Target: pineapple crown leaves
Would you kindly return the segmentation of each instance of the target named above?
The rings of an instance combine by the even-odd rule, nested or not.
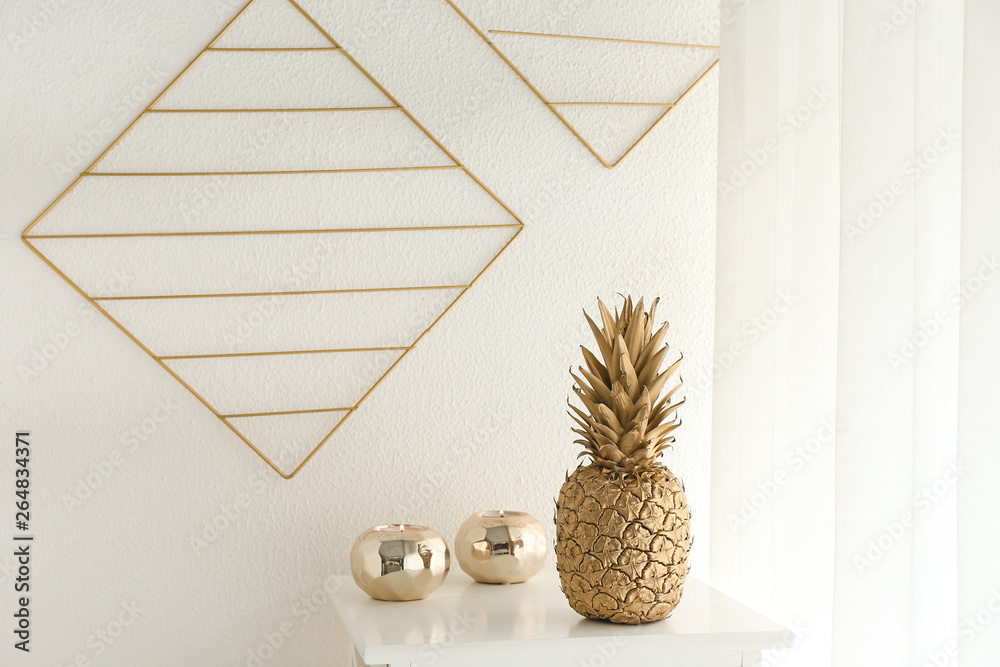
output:
[[[613,315],[598,298],[601,326],[584,312],[596,341],[600,357],[581,345],[585,366],[578,366],[579,375],[570,370],[574,382],[573,391],[583,405],[583,409],[571,403],[569,413],[578,426],[572,430],[582,437],[574,442],[586,448],[578,456],[591,456],[594,464],[612,472],[625,473],[643,473],[657,468],[659,455],[675,441],[672,433],[681,423],[675,412],[684,401],[671,401],[681,385],[680,381],[664,393],[664,388],[679,366],[681,358],[660,373],[670,346],[664,343],[669,322],[654,331],[653,326],[658,299],[654,300],[648,312],[644,311],[642,298],[634,306],[631,297],[626,297],[620,314],[617,307]]]

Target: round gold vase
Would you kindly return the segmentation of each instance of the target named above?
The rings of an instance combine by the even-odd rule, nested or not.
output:
[[[354,579],[358,586],[374,599],[394,601],[422,600],[442,584],[450,570],[450,552],[444,539],[436,532],[424,526],[391,524],[375,526],[358,537],[351,551],[351,568]]]
[[[498,584],[503,583],[520,583],[528,580],[541,570],[545,562],[547,547],[547,537],[543,526],[537,519],[523,512],[497,510],[474,513],[461,525],[455,540],[455,553],[461,569],[478,582]]]

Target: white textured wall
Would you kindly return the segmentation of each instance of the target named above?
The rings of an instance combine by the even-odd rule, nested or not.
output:
[[[237,2],[95,0],[84,3],[11,0],[0,9],[0,116],[4,121],[0,166],[0,260],[4,267],[0,432],[12,442],[14,429],[30,429],[33,436],[33,652],[26,661],[4,642],[0,664],[188,665],[244,665],[266,635],[290,629],[292,635],[266,664],[305,667],[340,664],[343,639],[332,623],[332,608],[320,591],[329,574],[343,573],[354,536],[373,523],[402,520],[429,524],[451,539],[459,523],[474,510],[498,507],[523,509],[548,522],[563,475],[577,455],[563,407],[571,382],[566,369],[580,361],[577,345],[589,337],[579,309],[620,292],[664,297],[659,311],[672,322],[670,343],[685,355],[688,404],[682,411],[684,425],[666,463],[685,480],[694,513],[694,575],[707,576],[709,453],[715,216],[716,76],[714,72],[615,171],[604,169],[444,1],[301,2],[426,127],[525,221],[525,229],[494,266],[398,366],[296,479],[283,481],[202,405],[23,245],[19,233],[74,179],[62,168],[68,149],[91,136],[82,167],[88,165],[241,7]],[[602,24],[599,12],[638,17],[631,26],[650,26],[649,12],[676,12],[676,41],[714,42],[718,7],[692,0],[681,7],[625,2],[559,3],[533,19],[537,26],[581,34]],[[127,604],[140,608],[137,619],[108,646],[99,637]],[[13,613],[10,548],[0,558],[0,614]],[[0,459],[0,495],[14,477],[11,446]]]

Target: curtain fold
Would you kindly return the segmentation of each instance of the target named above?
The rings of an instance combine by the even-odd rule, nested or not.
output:
[[[790,0],[722,1],[717,286],[712,480],[711,581],[794,629],[795,647],[776,646],[767,658],[771,665],[1000,665],[1000,523],[993,514],[1000,505],[1000,400],[994,387],[1000,374],[1000,357],[990,345],[1000,327],[1000,279],[991,284],[1000,247],[1000,135],[995,120],[1000,88],[1000,4],[986,0],[946,3],[852,0],[829,4]]]
[[[1000,503],[1000,403],[996,387],[1000,372],[1000,354],[997,349],[1000,290],[1000,133],[997,129],[998,83],[1000,76],[1000,4],[992,0],[966,0],[965,7],[964,73],[962,91],[962,179],[960,188],[962,207],[961,266],[960,284],[950,293],[961,305],[961,329],[959,335],[958,424],[958,456],[967,471],[958,485],[958,578],[959,646],[962,666],[1000,664],[1000,540],[996,539],[1000,524],[996,516]]]

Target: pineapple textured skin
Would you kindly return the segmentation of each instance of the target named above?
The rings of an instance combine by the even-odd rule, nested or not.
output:
[[[690,512],[682,483],[667,468],[645,475],[615,475],[593,465],[578,467],[567,479],[560,492],[556,512],[556,555],[561,586],[572,608],[584,617],[633,624],[662,620],[669,616],[680,600],[688,568],[688,558],[691,546]]]

